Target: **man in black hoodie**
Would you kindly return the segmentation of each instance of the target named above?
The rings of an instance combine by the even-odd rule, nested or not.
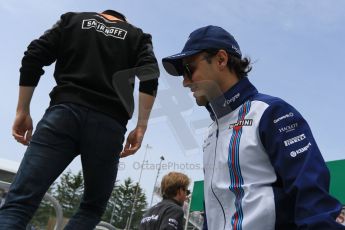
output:
[[[143,218],[140,223],[139,230],[183,230],[183,221],[184,213],[182,207],[190,192],[188,189],[190,182],[189,178],[184,174],[176,172],[171,172],[164,176],[161,183],[161,191],[163,200],[151,208],[145,213]]]
[[[159,70],[152,46],[151,36],[140,29],[128,23],[122,14],[112,10],[107,10],[102,13],[90,12],[63,14],[58,22],[38,39],[32,41],[24,55],[20,71],[19,96],[16,116],[12,130],[13,137],[19,142],[28,146],[16,177],[11,185],[4,205],[0,211],[0,229],[24,229],[34,214],[48,188],[76,156],[80,154],[84,179],[84,194],[78,210],[64,229],[93,229],[100,220],[112,191],[117,172],[119,158],[134,154],[140,147],[147,128],[148,119],[157,91]],[[43,72],[43,67],[51,64],[56,61],[54,76],[57,84],[50,93],[51,103],[37,127],[32,137],[33,126],[30,114],[30,100]],[[133,92],[135,75],[140,79],[139,94],[139,113],[137,127],[129,133],[125,147],[122,146],[127,123],[133,112]]]

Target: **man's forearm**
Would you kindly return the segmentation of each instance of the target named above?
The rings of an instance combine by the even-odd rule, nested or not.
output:
[[[147,127],[149,117],[155,100],[155,97],[151,95],[144,93],[140,92],[139,95],[139,109],[137,126],[143,127]]]
[[[20,86],[19,89],[19,94],[17,108],[17,113],[29,113],[30,111],[30,104],[33,93],[35,89],[35,87],[27,86]]]

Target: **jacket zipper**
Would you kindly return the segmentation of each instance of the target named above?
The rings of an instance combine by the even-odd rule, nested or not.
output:
[[[211,190],[214,196],[218,202],[222,210],[224,220],[224,224],[223,229],[225,229],[226,225],[226,221],[225,212],[223,207],[219,199],[216,195],[213,188],[213,177],[215,168],[215,164],[217,152],[218,139],[219,133],[219,126],[217,117],[212,107],[213,106],[210,106],[212,110],[215,115],[215,120],[217,125],[216,138],[216,143],[214,153],[214,160],[212,172],[211,183]]]

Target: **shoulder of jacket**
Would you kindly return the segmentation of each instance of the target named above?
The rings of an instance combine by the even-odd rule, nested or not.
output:
[[[184,212],[183,211],[182,207],[172,202],[170,202],[168,203],[167,201],[166,206],[167,211],[168,209],[171,210],[169,209],[176,211],[180,211]]]
[[[127,23],[129,28],[133,30],[132,31],[136,32],[138,36],[150,37],[151,39],[152,35],[149,33],[144,32],[141,28],[140,28],[128,22]]]
[[[82,16],[80,17],[87,16],[93,16],[99,14],[96,12],[67,12],[63,14],[62,13],[61,17],[67,17]]]
[[[281,98],[269,95],[260,93],[257,93],[253,99],[253,101],[260,101],[269,105],[270,106],[276,106],[288,104],[287,102],[282,99]]]
[[[75,12],[67,12],[63,14],[62,13],[61,17],[70,17],[81,13]]]

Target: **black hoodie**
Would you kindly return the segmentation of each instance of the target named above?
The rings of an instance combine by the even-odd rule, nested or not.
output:
[[[138,76],[140,80],[139,91],[155,96],[158,84],[159,70],[152,46],[151,35],[145,33],[140,29],[124,21],[110,20],[97,13],[91,12],[74,13],[70,12],[62,15],[60,20],[49,30],[44,33],[40,38],[31,42],[22,60],[22,66],[20,70],[20,86],[36,86],[43,72],[43,66],[47,66],[56,61],[54,76],[57,84],[50,94],[51,100],[50,106],[61,103],[68,102],[79,104],[104,113],[115,118],[120,122],[125,125],[132,115],[134,106],[133,99],[134,77]],[[107,15],[112,11],[106,11]]]

